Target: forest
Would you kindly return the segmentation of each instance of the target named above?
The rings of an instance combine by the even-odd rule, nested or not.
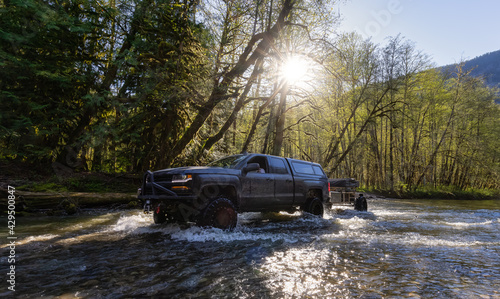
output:
[[[403,36],[388,37],[384,45],[375,44],[356,33],[338,33],[336,27],[341,20],[334,0],[316,0],[1,0],[0,5],[0,159],[6,161],[29,161],[38,165],[62,164],[80,172],[141,173],[146,170],[189,165],[202,165],[223,156],[245,152],[265,153],[319,162],[330,178],[353,177],[364,186],[389,190],[413,190],[427,186],[466,189],[500,189],[500,106],[494,102],[499,93],[462,63],[446,71],[439,70],[427,55]]]

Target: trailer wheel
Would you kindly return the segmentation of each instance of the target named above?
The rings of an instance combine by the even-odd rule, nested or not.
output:
[[[359,198],[356,198],[354,205],[355,206],[355,210],[360,211],[367,211],[367,203],[366,198],[362,197],[357,197]]]
[[[160,224],[166,222],[166,216],[165,209],[160,205],[159,205],[154,209],[153,214],[153,219],[155,224]]]
[[[317,216],[323,217],[324,209],[323,203],[322,202],[319,198],[315,197],[315,198],[310,199],[306,204],[304,211]]]
[[[219,228],[225,230],[233,230],[237,223],[237,215],[236,210],[233,204],[229,199],[221,197],[216,199],[209,203],[207,207],[201,212],[200,217],[197,224],[202,227],[212,227]]]

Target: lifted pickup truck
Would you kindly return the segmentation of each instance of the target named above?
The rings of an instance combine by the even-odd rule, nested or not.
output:
[[[324,204],[329,198],[329,185],[328,180],[320,164],[293,159],[260,154],[242,154],[226,157],[211,163],[205,167],[185,167],[168,169],[145,173],[142,185],[138,193],[138,198],[144,201],[144,212],[152,211],[155,224],[168,221],[185,222],[190,221],[195,222],[200,226],[209,226],[224,229],[232,229],[237,225],[237,212],[272,212],[285,211],[294,212],[298,209],[323,217]]]

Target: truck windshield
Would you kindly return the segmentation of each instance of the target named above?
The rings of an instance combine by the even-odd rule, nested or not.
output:
[[[235,168],[238,163],[246,157],[243,155],[234,155],[236,156],[231,156],[220,159],[210,163],[206,166],[216,167],[231,168]]]

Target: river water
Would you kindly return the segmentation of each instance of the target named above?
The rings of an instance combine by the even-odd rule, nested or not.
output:
[[[192,225],[152,224],[152,215],[145,215],[138,211],[114,211],[98,210],[86,211],[77,216],[59,217],[19,218],[16,229],[18,240],[16,251],[16,297],[23,298],[59,296],[93,298],[165,297],[170,298],[448,298],[500,298],[500,201],[456,201],[392,200],[368,200],[369,212],[357,212],[345,207],[327,213],[323,219],[301,214],[272,214],[246,213],[239,216],[238,225],[232,233],[214,229],[202,229]],[[4,244],[0,263],[7,266],[7,256]],[[9,294],[4,277],[0,296]]]

